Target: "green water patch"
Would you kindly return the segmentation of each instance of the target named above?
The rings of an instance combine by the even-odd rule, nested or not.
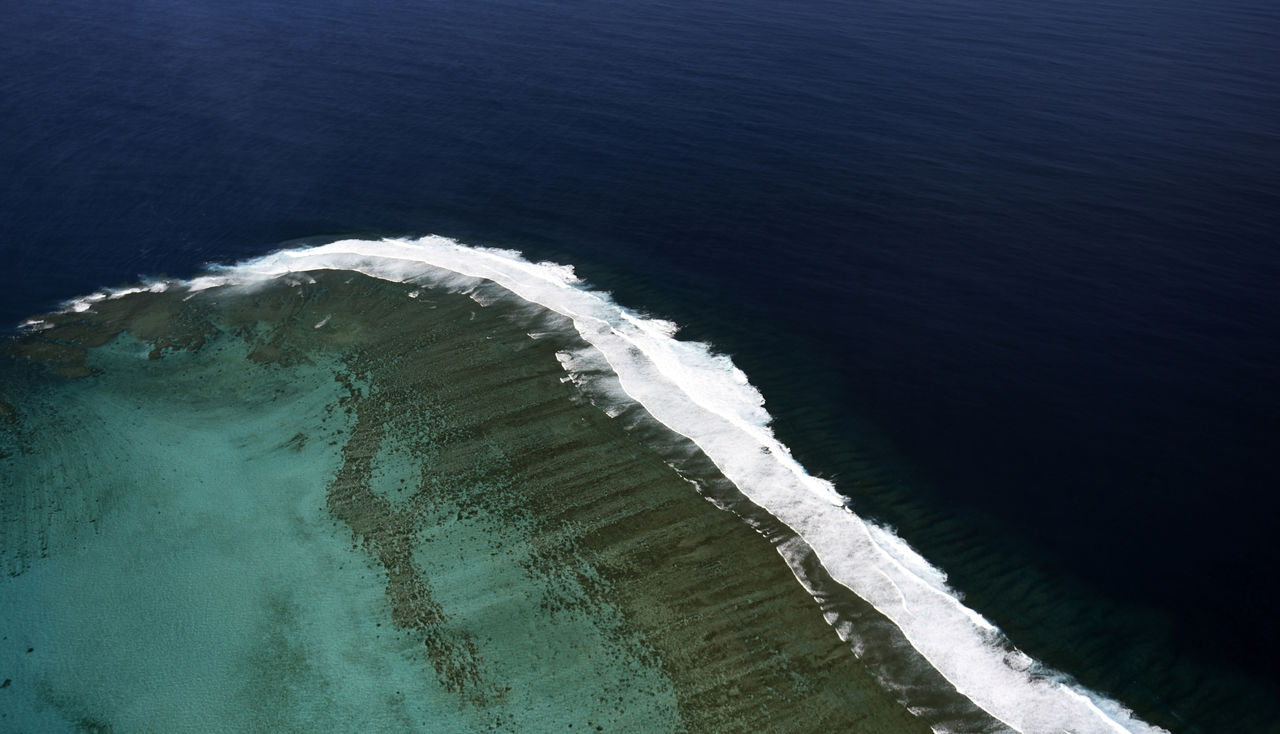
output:
[[[578,344],[566,335],[533,339],[529,309],[500,303],[485,307],[464,296],[386,283],[345,271],[257,288],[135,294],[48,319],[50,327],[8,344],[0,375],[0,679],[0,729],[19,731],[928,731],[879,686],[833,630],[767,539],[705,498],[633,432],[594,407],[566,380],[555,351]]]

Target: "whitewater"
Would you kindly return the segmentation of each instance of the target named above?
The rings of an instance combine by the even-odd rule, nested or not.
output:
[[[343,240],[317,246],[283,250],[229,266],[213,266],[207,273],[187,281],[150,282],[139,288],[99,292],[66,304],[69,310],[84,311],[100,300],[143,290],[185,288],[193,292],[224,286],[247,287],[310,270],[347,270],[390,281],[467,290],[488,282],[526,302],[566,317],[589,348],[562,355],[561,363],[574,378],[603,371],[615,376],[622,391],[612,399],[637,404],[657,421],[695,443],[744,496],[790,528],[817,558],[828,574],[895,624],[913,648],[966,698],[1011,729],[1027,734],[1070,732],[1074,734],[1166,731],[1140,720],[1118,702],[1084,688],[1014,648],[997,627],[966,605],[946,583],[946,577],[890,529],[868,522],[850,510],[832,482],[809,475],[773,433],[762,395],[728,356],[715,353],[708,345],[676,339],[677,325],[636,313],[615,303],[608,293],[589,289],[568,265],[528,261],[518,251],[467,246],[444,236],[429,236],[415,239]],[[801,562],[807,550],[784,542],[777,547],[799,580],[812,590]],[[826,619],[847,642],[852,642],[833,612]]]

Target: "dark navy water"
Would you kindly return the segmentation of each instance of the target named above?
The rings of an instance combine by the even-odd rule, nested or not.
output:
[[[1280,725],[1276,578],[1280,427],[1280,8],[1263,0],[1140,2],[943,0],[606,2],[602,0],[438,2],[97,2],[6,3],[0,17],[0,320],[12,324],[75,294],[149,275],[190,275],[206,263],[256,256],[292,239],[332,235],[437,233],[566,262],[625,303],[669,318],[730,353],[766,395],[780,436],[810,470],[835,479],[856,510],[894,526],[1023,649],[1176,732],[1276,731]]]

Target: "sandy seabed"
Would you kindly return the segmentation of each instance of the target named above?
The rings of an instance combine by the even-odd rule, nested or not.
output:
[[[800,584],[774,547],[788,536],[733,490],[704,457],[638,414],[603,410],[567,377],[555,354],[578,345],[570,329],[538,310],[329,270],[256,287],[136,293],[57,316],[8,346],[0,373],[2,615],[0,728],[17,731],[792,731],[925,732],[933,723],[975,732],[1000,728],[957,694],[913,692],[914,714],[877,681],[875,651],[853,651],[823,618],[824,611],[888,628],[847,593],[814,594]],[[925,665],[920,688],[941,689]]]

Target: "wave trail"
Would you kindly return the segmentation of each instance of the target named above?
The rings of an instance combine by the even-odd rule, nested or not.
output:
[[[247,285],[309,270],[342,269],[398,282],[466,287],[477,279],[488,280],[522,299],[569,318],[582,338],[599,352],[596,366],[615,372],[624,392],[658,421],[693,441],[746,497],[792,529],[810,547],[831,577],[866,601],[898,627],[912,646],[963,695],[995,718],[1019,732],[1140,733],[1164,731],[1137,719],[1117,702],[1084,689],[1046,670],[1012,647],[995,626],[962,603],[945,582],[945,576],[891,531],[868,523],[848,509],[831,482],[809,475],[773,434],[762,396],[727,356],[714,354],[707,345],[677,340],[673,323],[642,317],[614,303],[608,294],[587,289],[567,265],[529,262],[516,251],[469,247],[444,237],[430,236],[419,239],[346,240],[304,249],[284,250],[228,267],[220,267],[185,284],[194,291],[224,285]],[[586,367],[577,355],[564,364],[569,371]],[[798,576],[803,572],[788,558]]]

